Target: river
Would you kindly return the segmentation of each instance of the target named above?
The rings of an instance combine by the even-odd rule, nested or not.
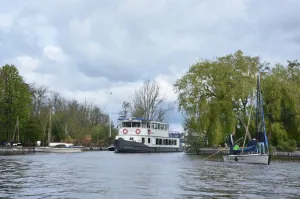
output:
[[[0,198],[44,198],[52,198],[115,199],[142,199],[147,198],[162,199],[209,198],[300,198],[300,161],[271,161],[271,165],[258,165],[225,163],[220,159],[204,161],[198,156],[190,156],[183,153],[145,154],[118,154],[102,151],[104,152],[88,152],[69,154],[40,154],[13,156],[0,156]]]

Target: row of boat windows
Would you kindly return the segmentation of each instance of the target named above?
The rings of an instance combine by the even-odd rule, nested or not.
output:
[[[160,123],[152,123],[146,122],[148,123],[134,122],[122,122],[122,125],[119,127],[125,127],[129,128],[134,127],[139,128],[143,127],[141,128],[150,128],[151,125],[151,129],[167,130],[168,128],[168,124]]]
[[[169,139],[160,139],[156,138],[156,145],[177,145],[177,140]]]
[[[177,145],[177,140],[171,139],[162,139],[156,138],[156,145]],[[147,141],[149,145],[151,142],[151,138],[148,138]],[[145,138],[142,138],[142,143],[145,143]],[[130,138],[130,140],[133,140],[133,138]]]

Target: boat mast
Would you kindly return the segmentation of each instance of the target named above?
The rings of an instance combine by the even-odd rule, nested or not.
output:
[[[111,106],[109,106],[109,140],[111,137]],[[109,94],[112,95],[112,92]]]
[[[65,121],[65,140],[67,140],[68,131],[67,128],[67,123]]]
[[[259,130],[258,124],[259,112],[259,105],[260,105],[259,101],[260,93],[259,95],[260,91],[258,90],[260,90],[259,86],[260,82],[260,77],[258,74],[257,81],[257,91],[256,98],[257,96],[256,105],[256,118],[255,125],[256,129],[255,127],[256,131],[255,134],[257,134]]]
[[[52,126],[51,117],[51,108],[50,106],[49,117],[49,123],[48,136],[48,145],[50,145],[51,135],[51,124]]]
[[[17,143],[21,142],[20,141],[19,128],[19,116],[17,116]]]

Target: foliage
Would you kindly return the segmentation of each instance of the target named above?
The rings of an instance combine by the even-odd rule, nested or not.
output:
[[[224,57],[216,58],[216,60],[202,60],[192,65],[188,72],[174,84],[175,91],[178,93],[179,110],[183,112],[192,127],[199,135],[207,135],[209,146],[221,144],[219,143],[223,141],[225,134],[228,134],[233,131],[237,131],[236,126],[244,124],[247,115],[250,102],[249,98],[253,97],[253,87],[255,84],[255,75],[260,65],[259,58],[255,57],[244,56],[241,51],[237,51],[234,55],[228,55]]]
[[[68,100],[64,98],[58,93],[47,88],[41,85],[27,84],[19,74],[17,68],[13,65],[5,65],[0,68],[0,140],[5,140],[9,141],[12,139],[16,140],[15,128],[17,117],[19,117],[19,123],[20,141],[24,144],[35,144],[39,139],[43,143],[47,143],[47,135],[50,124],[49,125],[51,111],[51,141],[63,141],[74,142],[81,145],[87,137],[91,136],[94,128],[99,127],[103,128],[101,136],[97,141],[108,140],[109,132],[109,116],[98,106],[86,103],[82,104],[75,100]],[[116,130],[111,123],[112,127],[112,135],[116,135]]]
[[[30,96],[29,85],[25,83],[23,79],[19,74],[17,68],[13,65],[5,65],[0,68],[0,124],[3,128],[0,129],[0,138],[8,140],[14,139],[13,137],[15,124],[16,126],[17,117],[19,117],[20,122],[20,126],[22,126],[28,121],[26,121],[28,117],[31,105],[31,98]]]
[[[179,110],[183,112],[185,116],[184,126],[186,130],[200,136],[206,136],[208,139],[208,146],[223,144],[226,137],[231,131],[235,131],[237,137],[245,136],[245,132],[248,121],[251,108],[255,99],[256,77],[259,72],[261,73],[261,87],[264,103],[264,108],[267,132],[270,135],[271,145],[277,146],[283,150],[294,150],[300,139],[300,111],[299,107],[300,87],[300,65],[298,61],[288,61],[287,67],[277,63],[273,68],[266,63],[261,62],[260,57],[245,56],[241,50],[229,55],[211,60],[201,60],[192,65],[186,74],[175,82],[174,89],[178,94]],[[255,110],[253,108],[249,123],[249,132],[248,139],[255,135]]]

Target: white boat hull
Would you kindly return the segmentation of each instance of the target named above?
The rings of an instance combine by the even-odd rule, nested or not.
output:
[[[74,153],[83,152],[83,149],[81,148],[63,148],[47,147],[35,147],[35,152],[41,152],[56,153]]]
[[[259,164],[263,164],[268,165],[270,162],[270,155],[268,154],[245,154],[243,155],[227,155],[223,156],[224,163],[225,162],[237,162],[242,163]]]

